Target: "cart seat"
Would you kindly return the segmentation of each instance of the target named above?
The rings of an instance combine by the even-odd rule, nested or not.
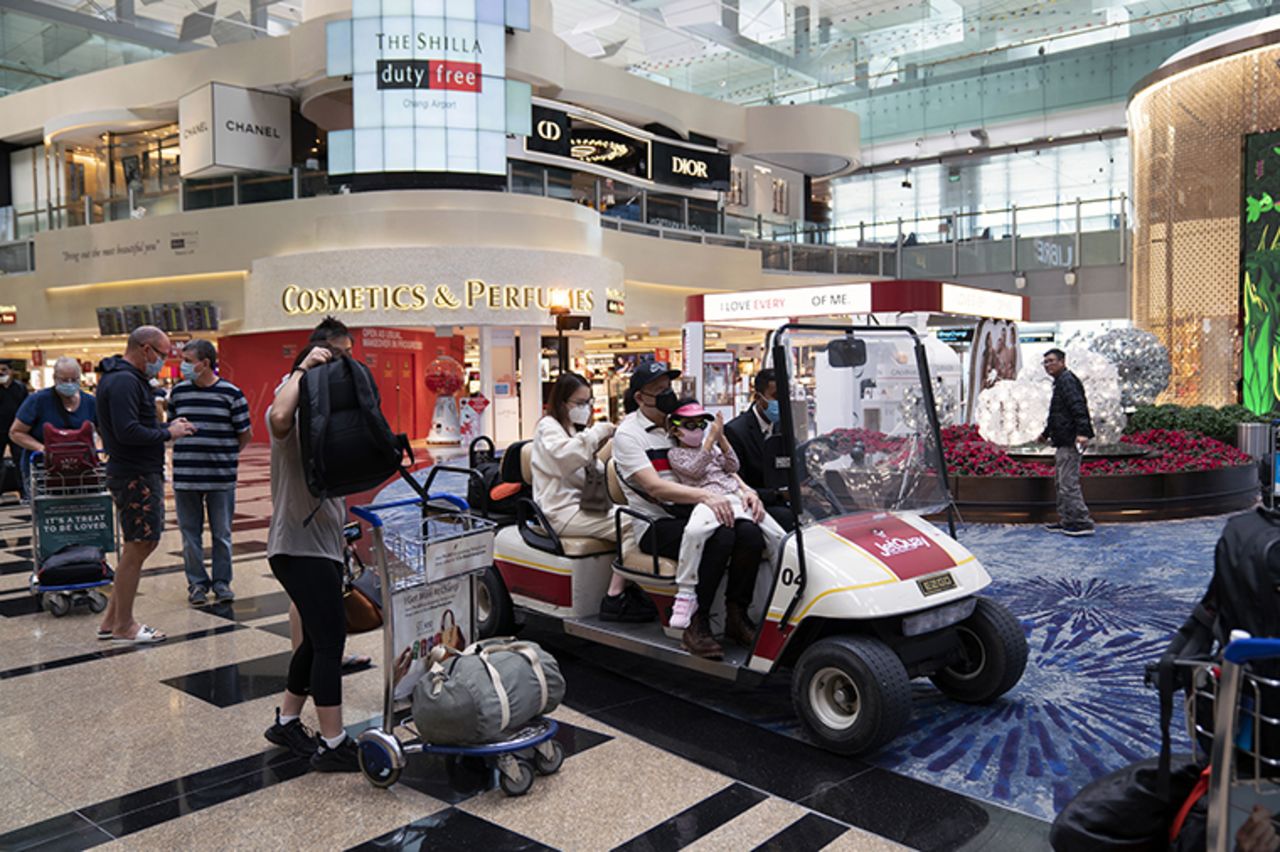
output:
[[[615,549],[614,542],[606,540],[587,537],[570,537],[560,536],[559,540],[565,556],[572,557],[587,557],[613,553]]]
[[[642,576],[646,578],[660,578],[666,580],[672,580],[676,577],[677,560],[664,557],[658,557],[658,574],[654,574],[654,559],[652,555],[644,553],[636,546],[627,546],[620,566],[615,563],[615,567],[628,574]]]

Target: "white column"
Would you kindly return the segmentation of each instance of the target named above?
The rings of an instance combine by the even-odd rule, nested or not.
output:
[[[704,322],[685,322],[682,331],[682,361],[681,394],[701,398],[701,390],[705,344],[704,337]]]
[[[521,402],[520,407],[521,435],[522,439],[532,438],[536,425],[542,414],[541,383],[539,368],[542,329],[536,327],[523,327],[519,329],[520,341],[520,386]]]
[[[495,399],[494,376],[494,329],[490,326],[480,326],[478,340],[480,383],[480,392],[490,403],[483,413],[481,420],[481,428],[482,434],[492,437],[495,433],[494,428],[494,403]]]

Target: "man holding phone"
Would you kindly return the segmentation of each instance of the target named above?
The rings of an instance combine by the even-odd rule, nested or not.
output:
[[[167,635],[134,619],[133,608],[143,564],[158,545],[164,526],[164,478],[165,446],[168,442],[194,434],[197,428],[184,418],[175,419],[165,428],[159,427],[150,380],[160,374],[172,346],[166,334],[156,326],[142,326],[130,333],[124,354],[105,359],[102,363],[103,374],[98,386],[97,407],[99,432],[109,456],[106,470],[107,484],[118,512],[124,543],[116,570],[114,586],[97,638],[123,644],[151,644],[165,640]]]
[[[1083,498],[1080,477],[1081,458],[1094,434],[1083,384],[1066,366],[1066,354],[1057,348],[1047,351],[1043,360],[1044,369],[1054,380],[1052,395],[1046,428],[1040,439],[1055,447],[1055,475],[1057,491],[1058,522],[1044,525],[1047,530],[1074,536],[1090,536],[1094,534],[1094,525]]]

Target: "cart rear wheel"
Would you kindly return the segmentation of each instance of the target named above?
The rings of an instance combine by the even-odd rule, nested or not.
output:
[[[101,592],[95,591],[91,591],[88,595],[88,604],[92,613],[99,613],[105,610],[108,604],[108,599]]]
[[[534,765],[538,774],[546,776],[556,774],[561,768],[565,757],[563,748],[557,740],[548,740],[536,746],[534,754]]]
[[[812,736],[824,747],[838,753],[853,755],[872,751],[891,741],[911,714],[910,682],[905,667],[892,649],[879,640],[860,636],[835,636],[816,642],[801,655],[793,675],[791,691],[796,712]]]
[[[989,702],[1002,695],[1018,683],[1025,669],[1028,653],[1025,635],[1020,622],[1002,605],[987,598],[977,598],[975,610],[970,617],[956,626],[963,653],[963,660],[933,674],[930,679],[944,693],[955,700],[971,703]]]
[[[500,772],[500,785],[505,794],[512,797],[524,796],[531,788],[535,778],[535,770],[531,762],[523,758],[514,758],[514,777],[505,772]]]
[[[359,758],[360,768],[369,782],[376,787],[386,788],[396,783],[400,776],[404,765],[403,752],[396,738],[379,730],[370,730],[362,733],[358,740]]]
[[[514,623],[512,602],[501,575],[496,566],[489,566],[481,575],[476,587],[476,629],[479,638],[490,638],[495,636],[512,634]]]
[[[71,599],[67,594],[59,592],[57,593],[45,593],[43,602],[46,609],[49,613],[55,617],[61,617],[67,614],[71,608]]]

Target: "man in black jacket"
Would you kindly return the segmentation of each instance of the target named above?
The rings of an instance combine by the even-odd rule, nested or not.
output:
[[[113,591],[97,637],[127,644],[151,644],[168,638],[161,632],[134,620],[133,607],[143,563],[158,545],[164,524],[164,466],[166,442],[194,434],[197,428],[183,418],[177,418],[165,428],[159,426],[150,380],[159,374],[171,349],[166,334],[155,326],[141,326],[130,334],[124,354],[105,359],[96,397],[98,425],[108,457],[106,469],[108,487],[114,500],[124,541],[116,571]]]
[[[1094,535],[1094,525],[1082,495],[1080,480],[1081,457],[1094,434],[1083,384],[1066,366],[1064,351],[1052,348],[1044,355],[1043,364],[1046,371],[1054,379],[1054,383],[1047,424],[1039,440],[1049,442],[1055,449],[1058,523],[1046,524],[1046,529],[1074,536]]]
[[[23,401],[27,398],[28,391],[24,384],[17,379],[7,361],[0,361],[0,494],[4,489],[3,466],[6,446],[14,465],[17,490],[20,496],[25,496],[25,485],[22,480],[19,462],[23,448],[9,440],[9,430]]]
[[[781,436],[776,433],[779,420],[779,402],[776,397],[777,390],[776,375],[774,369],[763,369],[754,379],[755,396],[749,409],[728,422],[725,427],[725,434],[739,460],[740,466],[739,475],[759,495],[766,510],[786,531],[791,532],[796,526],[796,516],[789,505],[785,471],[777,470],[776,460],[781,448]]]

